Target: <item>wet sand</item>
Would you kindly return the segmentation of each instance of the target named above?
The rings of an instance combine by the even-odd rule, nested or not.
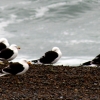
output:
[[[61,66],[43,65],[32,65],[28,71],[23,75],[17,76],[8,75],[1,77],[0,78],[0,100],[100,100],[100,68],[92,67],[83,67]],[[0,65],[0,69],[4,67],[6,65]]]

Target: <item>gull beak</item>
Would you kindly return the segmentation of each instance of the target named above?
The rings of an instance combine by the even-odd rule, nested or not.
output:
[[[19,45],[18,47],[17,45],[17,49],[20,49]]]
[[[32,65],[30,61],[27,61],[28,66],[29,65]]]

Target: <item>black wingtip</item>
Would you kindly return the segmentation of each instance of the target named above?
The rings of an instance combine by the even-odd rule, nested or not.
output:
[[[90,61],[83,63],[82,66],[87,65],[91,65],[91,61]]]
[[[31,62],[37,63],[39,61],[37,60],[32,60]]]

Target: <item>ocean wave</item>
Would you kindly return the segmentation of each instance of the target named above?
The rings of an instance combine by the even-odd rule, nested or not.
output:
[[[70,35],[70,36],[74,35],[74,33],[70,33],[65,31],[61,34],[66,35]]]
[[[13,14],[11,14],[10,17],[10,19],[6,20],[2,19],[0,22],[0,36],[5,37],[3,36],[8,36],[12,37],[15,36],[11,34],[5,30],[5,27],[9,26],[10,24],[15,23],[15,20],[17,16]]]
[[[95,41],[91,40],[74,40],[70,41],[71,44],[75,44],[84,43],[95,43]]]
[[[86,4],[84,0],[76,0],[74,1],[69,1],[56,3],[47,5],[48,6],[42,6],[36,9],[35,10],[35,16],[36,18],[40,18],[44,16],[46,16],[46,12],[48,16],[48,14],[47,11],[48,13],[51,9],[55,9],[51,11],[53,11],[53,12],[49,12],[51,13],[55,13],[52,15],[57,14],[57,16],[62,16],[61,13],[63,13],[64,19],[66,15],[66,18],[72,18],[73,16],[77,16],[79,14],[80,16],[80,13],[84,13],[85,11],[90,10],[90,6],[87,4]],[[55,11],[56,9],[56,12],[54,12]]]
[[[87,40],[71,40],[67,41],[61,40],[49,40],[50,43],[59,43],[57,44],[64,43],[70,45],[79,44],[83,44],[81,43],[86,44],[94,44],[92,43],[96,44],[100,44],[100,41]]]
[[[24,8],[22,6],[26,5],[24,6],[31,4],[31,1],[18,1],[20,2],[16,1],[17,2],[11,1],[13,2],[5,3],[5,5],[0,6],[0,9],[1,11],[8,10],[11,8],[17,8],[19,7]],[[25,6],[25,8],[26,8],[26,7]]]
[[[56,40],[51,40],[48,42],[53,43],[58,43],[58,44],[63,42],[59,40],[54,41]]]
[[[20,1],[22,2],[19,2],[16,4],[27,5],[31,3],[31,1]]]
[[[68,57],[65,56],[61,57],[61,58],[58,62],[53,65],[57,66],[56,65],[71,66],[78,66],[85,62],[92,60],[94,57],[90,56],[72,56]],[[19,60],[21,58],[26,58],[31,61],[31,60],[36,59],[37,59],[37,57],[31,58],[32,57],[29,58],[28,56],[24,56],[23,55],[19,56],[16,60]],[[94,66],[93,64],[92,66]]]
[[[3,5],[5,6],[0,6],[0,10],[4,10],[9,6],[7,5]]]
[[[66,43],[71,45],[76,44],[84,43],[88,44],[92,43],[99,44],[100,42],[100,41],[87,40],[73,40],[69,41],[66,41]]]
[[[53,4],[52,4],[46,7],[50,8],[54,8],[66,5],[68,3],[64,2],[59,3]]]
[[[44,16],[47,11],[49,10],[48,7],[42,7],[37,9],[36,8],[36,12],[35,17],[38,18]]]
[[[10,17],[10,19],[6,20],[2,19],[2,21],[0,23],[0,29],[4,29],[3,28],[8,26],[9,24],[14,23],[15,20],[17,16],[13,14],[11,14]]]
[[[69,0],[71,1],[67,2],[67,5],[75,5],[81,2],[84,2],[84,0]]]
[[[62,65],[67,66],[65,65],[72,66],[78,66],[85,62],[89,61],[94,58],[91,56],[92,57],[88,56],[74,56],[72,57],[63,57],[55,64],[53,65]]]
[[[42,7],[35,9],[36,12],[35,17],[38,18],[44,16],[46,12],[47,12],[52,8],[54,8],[66,5],[66,2],[62,2],[60,3],[53,4],[43,7]]]

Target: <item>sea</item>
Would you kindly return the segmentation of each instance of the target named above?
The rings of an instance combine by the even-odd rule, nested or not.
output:
[[[59,47],[62,53],[62,57],[61,58],[56,64],[57,65],[63,65],[76,66],[81,64],[87,61],[91,60],[100,53],[100,0],[0,0],[0,38],[7,38],[10,44],[15,44],[21,47],[21,48],[18,55],[13,61],[18,61],[21,59],[25,59],[30,60],[37,59],[44,55],[45,52],[50,50],[55,46]]]

